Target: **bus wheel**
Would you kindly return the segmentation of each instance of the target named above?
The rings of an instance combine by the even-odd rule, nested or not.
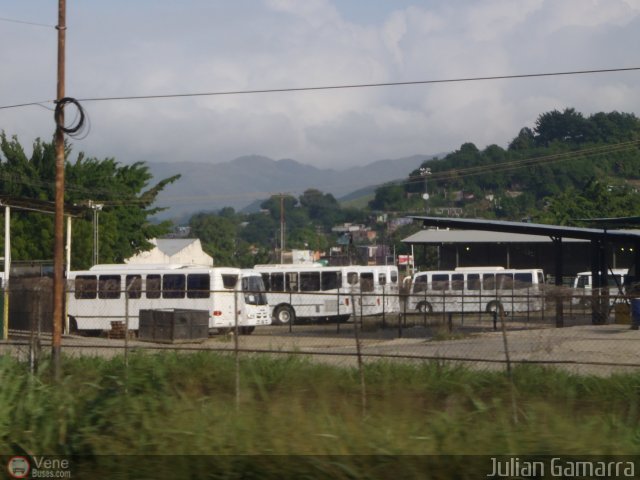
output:
[[[76,319],[74,317],[70,316],[69,319],[69,334],[76,335],[78,334],[78,328]]]
[[[417,306],[417,311],[421,313],[432,313],[433,309],[432,305],[428,302],[420,302]]]
[[[503,315],[504,313],[504,308],[502,304],[498,301],[495,301],[495,300],[488,303],[485,310],[488,313],[496,313],[499,315]]]
[[[239,333],[242,335],[248,335],[252,334],[255,329],[255,326],[246,326],[242,327],[239,327]]]
[[[295,314],[292,308],[286,305],[281,306],[277,307],[274,313],[273,318],[275,324],[282,325],[287,325],[295,320]]]
[[[350,317],[350,315],[339,315],[336,319],[337,323],[347,323]]]
[[[583,308],[591,308],[592,302],[590,297],[581,297],[579,301],[579,306]]]

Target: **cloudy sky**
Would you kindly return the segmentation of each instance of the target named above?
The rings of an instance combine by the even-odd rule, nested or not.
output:
[[[81,99],[112,97],[200,93],[433,80],[636,67],[640,66],[640,0],[137,0],[67,1],[67,95]],[[505,80],[283,93],[83,102],[92,126],[86,138],[73,141],[74,149],[101,158],[109,156],[121,161],[224,162],[243,155],[258,154],[276,159],[291,158],[321,168],[361,165],[382,159],[452,151],[468,140],[481,148],[494,143],[505,147],[524,125],[532,127],[540,112],[573,107],[586,115],[600,111],[640,112],[640,71],[614,73]],[[51,100],[56,96],[56,46],[57,0],[0,1],[0,106]],[[53,132],[53,112],[38,106],[0,110],[0,128],[27,146],[37,137],[49,139]],[[13,22],[6,19],[48,25],[44,26]]]

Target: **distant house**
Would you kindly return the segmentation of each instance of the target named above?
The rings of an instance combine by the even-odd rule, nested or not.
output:
[[[125,263],[130,264],[164,264],[168,263],[192,265],[201,265],[212,266],[214,262],[212,257],[204,252],[199,239],[189,238],[173,238],[169,239],[151,239],[150,242],[154,244],[154,248],[148,251],[142,252],[126,260]]]

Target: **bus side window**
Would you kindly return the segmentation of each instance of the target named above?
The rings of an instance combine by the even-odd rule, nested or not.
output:
[[[330,290],[334,290],[339,288],[341,284],[341,277],[340,272],[331,271],[327,272],[321,272],[321,290],[324,291]]]
[[[515,273],[514,278],[514,288],[527,288],[531,286],[533,282],[532,283],[533,278],[531,273]]]
[[[586,288],[586,287],[589,283],[589,276],[585,275],[580,275],[578,276],[577,287],[580,288]]]
[[[160,298],[161,294],[161,276],[158,274],[151,274],[147,276],[146,283],[146,297],[150,299],[156,299]]]
[[[125,283],[129,299],[137,299],[141,298],[142,283],[142,279],[141,275],[127,275],[125,278]]]
[[[386,285],[386,276],[384,273],[380,273],[378,279],[378,283],[383,286]]]
[[[265,291],[271,291],[271,288],[270,277],[268,273],[262,273],[261,276],[265,287]]]
[[[98,298],[103,299],[116,299],[120,298],[120,275],[100,275],[98,283]]]
[[[478,274],[468,274],[467,277],[467,289],[470,290],[480,290],[481,288],[480,275]]]
[[[236,287],[238,280],[238,275],[234,274],[222,274],[223,286],[226,289],[233,289]]]
[[[357,272],[348,272],[347,275],[347,283],[350,285],[357,285],[359,277]]]
[[[284,277],[283,273],[272,273],[271,276],[271,280],[270,289],[268,288],[269,291],[276,292],[284,292]]]
[[[210,276],[207,274],[188,274],[187,277],[187,298],[210,298]]]
[[[361,291],[364,292],[372,292],[374,289],[374,277],[373,273],[367,272],[368,273],[363,273],[360,275]]]
[[[84,276],[77,276],[75,280],[75,299],[95,299],[97,295],[97,276],[82,275]]]
[[[485,273],[484,275],[483,273],[482,288],[484,290],[494,290],[496,289],[496,285],[495,274],[491,273]]]
[[[414,278],[413,287],[413,293],[419,293],[427,290],[427,279],[428,279],[427,275],[419,275],[421,276],[417,276]]]
[[[432,274],[432,290],[449,290],[449,274]]]
[[[298,285],[298,273],[296,272],[287,272],[285,275],[286,286],[286,291],[291,292],[296,292],[299,290]]]
[[[300,272],[300,291],[307,292],[316,292],[320,290],[320,272]]]
[[[513,274],[509,273],[500,273],[496,275],[496,280],[497,288],[499,289],[512,290],[514,287]]]
[[[398,282],[398,274],[396,271],[392,271],[391,274],[391,283],[393,284],[397,284]]]
[[[185,298],[185,275],[181,274],[167,274],[163,276],[162,285],[162,298]]]
[[[461,291],[464,289],[464,274],[452,274],[451,281],[451,288],[452,290]]]

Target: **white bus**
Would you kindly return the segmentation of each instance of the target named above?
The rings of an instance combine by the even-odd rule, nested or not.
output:
[[[626,269],[609,269],[607,277],[607,286],[609,289],[610,303],[612,304],[626,301],[624,288],[625,282],[625,278],[630,270]],[[577,274],[573,281],[573,287],[580,293],[572,298],[572,303],[586,307],[591,305],[592,297],[591,299],[593,285],[591,271],[585,271]]]
[[[542,310],[544,306],[544,293],[541,287],[544,283],[544,275],[542,269],[507,269],[497,266],[489,267],[459,267],[454,270],[444,271],[430,271],[418,272],[412,277],[408,299],[407,310],[425,313],[438,312],[517,312]]]
[[[391,265],[374,266],[349,266],[343,267],[343,278],[346,282],[345,286],[353,296],[354,308],[354,314],[364,316],[399,313],[400,309],[399,294],[399,280],[398,267]]]
[[[270,264],[253,266],[255,270],[261,273],[267,293],[268,302],[272,310],[273,323],[282,325],[291,323],[299,319],[309,320],[314,319],[325,319],[343,322],[347,321],[353,312],[350,290],[343,286],[343,267],[331,267],[315,264]]]
[[[183,265],[177,264],[143,265],[120,264],[116,265],[97,265],[86,271],[73,271],[68,273],[67,315],[69,332],[98,332],[111,329],[111,321],[128,321],[129,330],[138,330],[140,309],[184,309],[205,310],[209,312],[209,329],[222,331],[236,327],[236,316],[241,333],[250,334],[257,325],[267,325],[271,323],[270,311],[265,296],[261,276],[256,272],[236,268]]]

